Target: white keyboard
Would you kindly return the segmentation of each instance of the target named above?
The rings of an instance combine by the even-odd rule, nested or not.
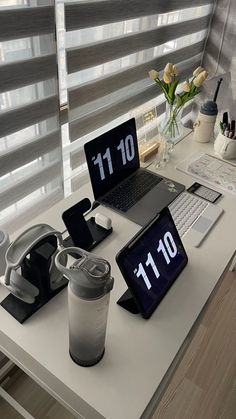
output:
[[[215,223],[223,211],[219,206],[209,203],[201,198],[187,192],[183,192],[169,205],[169,209],[176,225],[178,231],[181,238],[184,238],[184,243],[191,245],[197,248]]]

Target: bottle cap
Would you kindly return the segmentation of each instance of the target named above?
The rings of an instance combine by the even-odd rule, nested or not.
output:
[[[218,111],[217,103],[213,101],[206,101],[201,107],[201,108],[200,112],[205,115],[210,115],[214,116],[217,115]]]
[[[110,264],[106,261],[102,259],[94,257],[90,254],[84,256],[79,260],[78,260],[72,265],[71,269],[75,268],[74,272],[71,271],[70,281],[70,285],[76,295],[80,296],[80,298],[87,299],[95,299],[103,296],[109,292],[113,287],[114,279],[110,275]]]
[[[70,282],[70,286],[74,293],[76,295],[83,299],[96,299],[101,297],[110,292],[113,287],[114,280],[110,273],[111,269],[109,262],[90,253],[80,248],[74,247],[69,247],[62,250],[56,255],[55,262],[57,269],[63,273]],[[75,257],[79,257],[70,268],[67,268],[67,261],[61,259],[65,254],[71,254]]]

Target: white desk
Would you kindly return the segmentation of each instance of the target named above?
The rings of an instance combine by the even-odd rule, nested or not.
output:
[[[96,253],[108,259],[111,263],[115,283],[110,302],[105,356],[99,364],[90,368],[83,368],[72,362],[68,352],[67,295],[66,288],[23,325],[18,324],[1,306],[0,311],[0,349],[47,390],[79,417],[91,418],[126,419],[136,419],[140,417],[158,387],[190,330],[220,277],[228,265],[236,247],[235,230],[236,232],[235,199],[232,195],[224,193],[220,204],[225,212],[203,243],[199,249],[185,247],[189,258],[189,263],[160,304],[150,319],[146,321],[138,315],[132,315],[117,305],[116,301],[127,288],[115,262],[115,256],[119,249],[138,231],[140,227],[108,209],[99,210],[112,218],[114,233],[96,248]],[[176,163],[196,151],[213,152],[212,144],[196,144],[188,137],[176,145],[172,158],[172,162],[160,173],[184,184],[188,187],[196,180],[174,169]],[[84,187],[81,191],[47,211],[31,223],[45,222],[62,231],[64,229],[60,216],[64,209],[86,196],[91,197],[91,189]],[[5,290],[0,288],[0,300],[6,295]]]

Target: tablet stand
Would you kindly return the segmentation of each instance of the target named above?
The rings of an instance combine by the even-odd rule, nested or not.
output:
[[[137,314],[140,313],[140,310],[139,310],[135,301],[129,289],[129,287],[125,292],[120,298],[117,302],[118,306],[119,304],[120,306],[133,314]]]

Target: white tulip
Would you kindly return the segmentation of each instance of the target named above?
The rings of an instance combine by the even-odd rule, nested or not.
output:
[[[171,63],[167,63],[164,69],[164,73],[166,73],[170,75],[174,74],[173,73],[173,64]]]
[[[203,67],[199,66],[198,68],[194,70],[193,75],[195,77],[197,77],[201,72],[205,70]]]
[[[163,77],[163,79],[166,84],[170,84],[172,82],[172,78],[170,74],[171,73],[164,72]]]
[[[156,80],[158,78],[159,74],[157,71],[152,69],[153,70],[149,71],[149,76],[152,80]]]
[[[191,86],[189,82],[187,81],[186,81],[181,85],[183,86],[181,86],[183,91],[185,92],[189,92],[191,90]]]
[[[199,74],[198,75],[193,81],[193,83],[196,87],[200,87],[203,83],[207,77],[208,76],[208,72],[205,70],[203,71]]]
[[[173,65],[172,74],[174,76],[178,76],[179,75],[179,71],[177,67],[175,66],[177,65]]]

